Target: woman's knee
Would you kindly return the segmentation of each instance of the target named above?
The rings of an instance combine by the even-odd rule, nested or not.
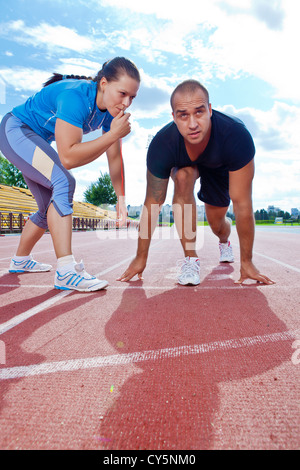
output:
[[[40,228],[45,229],[45,231],[48,227],[47,218],[46,214],[40,211],[37,212],[30,216],[30,220],[36,225]]]
[[[58,179],[53,186],[53,192],[51,200],[58,213],[62,216],[68,215],[73,212],[73,199],[76,186],[76,181],[74,177],[70,173],[66,171],[65,176],[58,181]]]

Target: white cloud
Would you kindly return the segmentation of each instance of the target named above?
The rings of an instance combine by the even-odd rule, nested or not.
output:
[[[36,47],[42,46],[47,48],[50,52],[54,48],[67,49],[83,53],[91,50],[95,47],[93,41],[89,38],[80,35],[74,30],[60,25],[54,26],[43,22],[37,26],[33,27],[26,26],[23,20],[16,20],[2,25],[2,34],[11,35],[13,31],[16,35],[15,40],[24,44],[32,45]]]
[[[140,69],[141,81],[141,85],[137,97],[134,101],[130,111],[135,119],[151,118],[154,119],[165,114],[170,114],[170,107],[169,100],[173,87],[169,85],[170,77],[153,77],[148,74],[142,69]]]
[[[17,67],[10,68],[0,68],[0,76],[6,83],[15,88],[16,91],[24,90],[30,92],[36,92],[40,90],[44,82],[51,76],[52,71],[47,71],[26,67]],[[64,58],[59,60],[61,65],[57,65],[55,71],[65,74],[74,74],[94,77],[102,66],[101,64],[86,59],[76,58]],[[27,97],[23,98],[27,100]]]
[[[25,91],[35,92],[39,90],[42,86],[45,81],[49,78],[49,72],[44,71],[31,68],[21,67],[16,67],[12,68],[4,68],[0,69],[0,75],[6,83],[15,88],[16,91],[27,90]]]
[[[299,187],[300,175],[300,143],[299,139],[300,117],[300,108],[280,102],[275,102],[272,108],[268,111],[264,111],[251,108],[236,109],[234,106],[225,106],[219,110],[232,115],[241,119],[246,125],[253,136],[256,148],[255,165],[256,169],[253,187],[253,194],[254,204],[256,209],[267,208],[267,206],[273,204],[280,207],[285,210],[290,211],[292,207],[296,207],[300,208],[300,191]]]
[[[183,7],[182,2],[166,2],[159,0],[148,2],[140,2],[140,0],[127,0],[126,8],[145,15],[155,15],[159,20],[154,31],[152,21],[145,16],[142,20],[148,24],[142,28],[131,25],[126,37],[143,51],[144,56],[152,62],[163,59],[163,54],[171,52],[183,58],[189,58],[198,62],[208,78],[214,76],[219,78],[234,77],[244,74],[250,74],[267,82],[274,87],[275,97],[279,99],[292,99],[300,101],[300,88],[298,84],[298,64],[295,57],[296,45],[300,40],[298,21],[300,10],[300,3],[293,0],[278,1],[256,0],[240,2],[235,0],[213,0],[209,2],[202,0],[186,0]],[[124,13],[124,0],[106,0],[103,4],[117,7]]]
[[[274,87],[277,96],[283,98],[295,98],[300,101],[300,93],[298,85],[298,67],[293,52],[297,36],[299,40],[299,29],[294,17],[298,12],[292,7],[287,13],[282,31],[276,31],[266,28],[265,24],[259,21],[254,17],[238,14],[225,17],[210,38],[212,54],[212,61],[222,68],[227,75],[246,73],[256,76],[269,83]]]
[[[299,139],[300,117],[300,108],[281,102],[274,102],[273,107],[269,110],[265,111],[247,107],[238,109],[231,105],[229,105],[219,108],[219,110],[237,117],[243,121],[251,133],[255,141],[256,145],[264,151],[270,151],[269,156],[274,159],[274,153],[282,152],[286,155],[287,152],[296,156],[300,160],[300,143]]]
[[[64,74],[69,74],[82,75],[94,77],[102,67],[102,64],[87,59],[81,58],[60,58],[61,66],[59,66],[59,71]]]
[[[51,24],[51,19],[29,27],[29,21],[15,20],[1,25],[0,34],[11,41],[23,44],[28,49],[39,48],[52,59],[50,72],[42,70],[32,67],[11,66],[12,57],[2,56],[9,60],[0,72],[5,83],[24,93],[37,91],[53,71],[86,75],[94,75],[102,66],[96,62],[103,53],[120,55],[125,51],[138,63],[139,57],[145,70],[141,70],[142,82],[139,95],[130,109],[132,116],[132,132],[123,142],[128,202],[137,205],[143,201],[145,191],[146,145],[149,134],[154,134],[158,128],[146,128],[145,119],[155,119],[154,124],[161,126],[171,120],[169,97],[175,85],[189,76],[196,77],[196,71],[201,70],[201,79],[210,87],[215,78],[225,80],[240,77],[256,77],[270,84],[276,103],[267,111],[250,108],[235,108],[227,106],[223,111],[231,112],[244,120],[253,134],[257,149],[255,189],[254,194],[263,208],[272,196],[289,205],[299,194],[299,144],[298,131],[300,123],[299,108],[282,101],[289,100],[295,104],[300,102],[300,88],[298,84],[298,68],[295,51],[299,35],[298,21],[300,6],[295,0],[209,0],[187,0],[183,3],[155,0],[148,2],[137,0],[90,0],[90,6],[95,12],[94,27],[91,21],[83,22],[81,31],[63,26],[63,15],[57,17],[62,25]],[[77,173],[78,191],[95,179],[108,166],[104,155],[98,161]],[[288,196],[285,200],[281,193],[284,190]],[[40,60],[41,55],[30,55]],[[13,47],[5,46],[14,53]],[[291,187],[296,195],[291,195]],[[266,109],[264,101],[261,108]]]

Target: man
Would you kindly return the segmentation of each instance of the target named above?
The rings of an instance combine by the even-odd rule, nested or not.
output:
[[[173,121],[160,130],[150,144],[147,157],[147,184],[146,197],[140,223],[138,246],[136,256],[127,269],[118,280],[129,281],[136,273],[141,280],[146,265],[151,238],[156,225],[160,209],[165,199],[170,175],[174,182],[173,210],[176,227],[178,231],[185,257],[178,279],[179,283],[183,285],[191,284],[196,285],[200,283],[200,264],[196,250],[196,204],[194,196],[194,186],[196,181],[200,176],[201,186],[197,196],[205,203],[206,216],[213,233],[219,238],[220,254],[220,262],[233,262],[233,256],[229,238],[231,230],[231,225],[226,215],[231,198],[233,204],[240,247],[240,278],[237,282],[241,284],[248,278],[266,284],[275,283],[257,270],[252,261],[252,255],[255,225],[252,204],[252,182],[254,175],[254,158],[255,150],[252,138],[242,121],[211,109],[207,89],[196,80],[187,80],[176,87],[171,96],[171,102]]]

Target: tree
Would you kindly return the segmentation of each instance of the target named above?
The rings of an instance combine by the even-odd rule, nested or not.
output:
[[[109,174],[105,173],[104,176],[101,171],[100,176],[96,182],[92,183],[84,193],[85,202],[87,202],[98,206],[102,204],[117,204],[117,197],[112,184]]]
[[[255,217],[256,222],[257,220],[261,220],[261,218],[259,210],[256,210],[255,215],[254,213]]]
[[[26,183],[20,170],[19,170],[10,162],[3,156],[1,152],[0,153],[0,184],[5,184],[11,186],[16,186],[21,188],[25,188],[27,189],[28,187]]]

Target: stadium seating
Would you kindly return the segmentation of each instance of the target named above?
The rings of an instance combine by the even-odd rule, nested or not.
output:
[[[6,185],[0,184],[0,212],[10,212],[21,213],[25,215],[28,215],[37,211],[37,205],[34,198],[31,193],[30,190],[13,186],[11,187]],[[104,218],[116,219],[116,212],[105,210],[89,203],[74,201],[73,208],[74,212],[72,217]]]
[[[30,191],[30,190],[22,188],[0,184],[0,212],[1,216],[0,221],[0,231],[4,231],[6,229],[9,231],[14,231],[24,224],[29,215],[37,211],[37,205],[33,196]],[[73,201],[73,226],[79,228],[90,227],[96,221],[101,221],[116,222],[116,212],[114,211],[105,210],[97,206],[84,202]],[[86,224],[82,221],[87,221],[87,224]]]

